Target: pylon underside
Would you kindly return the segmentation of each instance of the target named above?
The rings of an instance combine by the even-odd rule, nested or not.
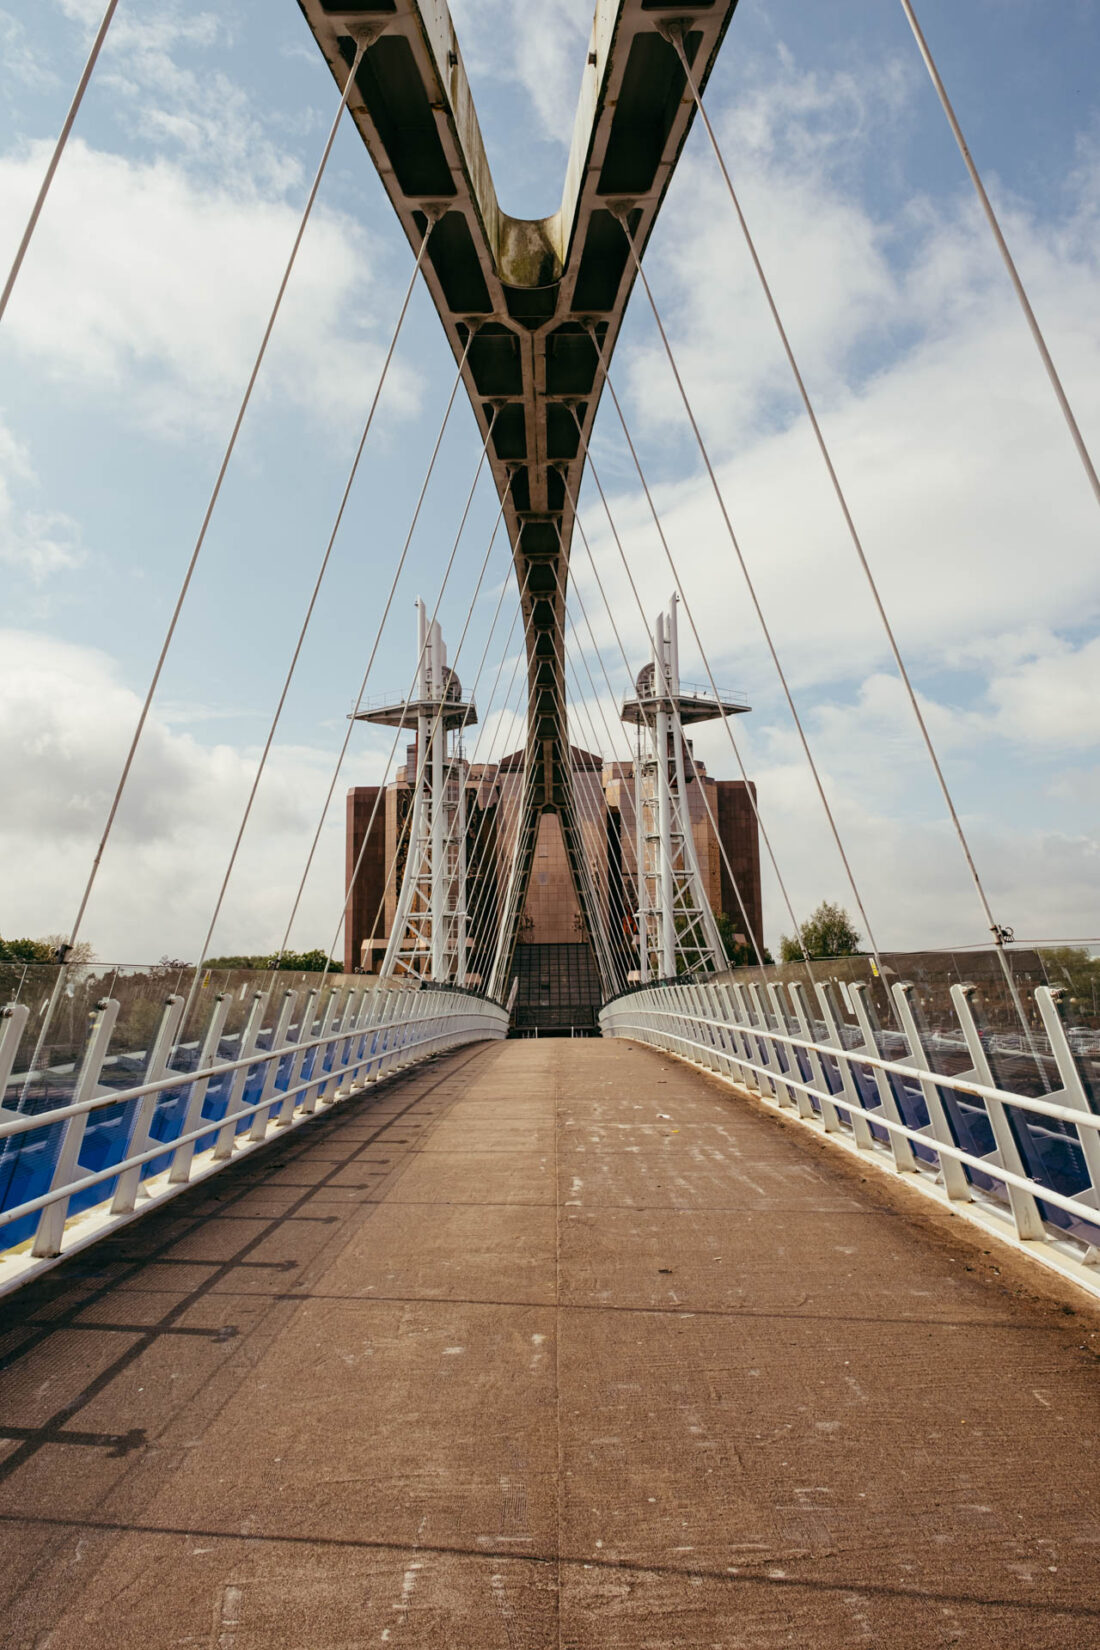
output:
[[[505,515],[523,602],[529,686],[524,803],[491,987],[496,992],[506,983],[527,892],[540,812],[557,811],[576,895],[608,994],[614,978],[604,915],[595,899],[575,811],[567,729],[563,642],[569,550],[585,454],[601,390],[600,353],[610,358],[636,273],[624,222],[640,254],[648,240],[695,110],[676,51],[660,31],[666,24],[685,24],[687,53],[697,80],[705,85],[737,0],[657,7],[652,0],[621,0],[597,5],[559,212],[541,220],[514,219],[499,208],[448,6],[404,0],[339,8],[329,0],[298,0],[341,88],[363,38],[368,41],[348,104],[409,240],[418,251],[431,222],[423,272],[457,361],[469,343],[463,377],[483,435]]]

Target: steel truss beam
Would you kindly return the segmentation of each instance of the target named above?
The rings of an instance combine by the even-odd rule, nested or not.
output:
[[[374,4],[343,5],[337,0],[298,0],[341,89],[360,43],[368,41],[348,105],[406,234],[416,250],[431,225],[423,272],[457,362],[470,342],[463,376],[483,437],[497,412],[487,450],[510,536],[526,624],[529,690],[524,809],[493,978],[493,990],[505,988],[527,891],[540,813],[557,812],[576,893],[608,996],[615,986],[604,915],[596,906],[575,808],[567,726],[563,645],[565,596],[575,500],[602,385],[594,334],[608,359],[619,333],[635,274],[624,219],[640,252],[648,240],[696,111],[676,50],[661,31],[671,23],[684,25],[688,58],[700,86],[705,86],[737,0],[700,0],[690,7],[658,0],[598,0],[559,212],[545,219],[514,219],[499,207],[447,0],[374,0]]]

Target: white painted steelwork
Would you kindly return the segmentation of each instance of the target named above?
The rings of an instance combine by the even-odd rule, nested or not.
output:
[[[513,552],[524,615],[529,685],[523,795],[492,977],[495,992],[504,993],[523,915],[542,812],[558,813],[570,876],[606,994],[618,989],[614,958],[591,877],[574,793],[566,708],[564,629],[574,507],[604,381],[636,275],[631,248],[644,252],[696,113],[678,51],[662,31],[670,18],[685,17],[678,0],[597,0],[559,211],[543,218],[512,217],[498,202],[447,0],[390,0],[368,8],[332,0],[300,0],[302,11],[338,84],[348,91],[348,107],[411,246],[426,249],[422,271],[482,429]],[[692,11],[685,50],[696,86],[706,86],[737,0],[709,0]]]
[[[418,676],[415,695],[396,704],[357,713],[355,719],[416,730],[416,741],[408,849],[394,920],[380,973],[383,979],[400,977],[464,986],[467,978],[467,765],[462,750],[462,730],[477,723],[473,705],[463,703],[457,675],[447,667],[447,653],[438,620],[429,621],[423,601],[416,601],[418,633]]]
[[[639,979],[674,978],[678,972],[719,972],[728,962],[700,873],[689,808],[684,756],[684,725],[748,710],[743,701],[719,702],[694,686],[685,697],[680,685],[677,598],[674,594],[666,610],[655,621],[652,660],[638,678],[636,695],[623,705],[623,720],[637,727],[634,773],[637,846],[637,906]]]
[[[159,1206],[191,1185],[400,1069],[470,1042],[502,1039],[507,1035],[508,1011],[491,1000],[453,989],[379,987],[309,991],[296,1021],[297,991],[255,993],[235,1057],[218,1057],[230,998],[222,993],[214,1001],[195,1070],[172,1069],[187,1054],[176,1042],[184,999],[175,993],[166,999],[142,1082],[121,1090],[104,1088],[102,1076],[119,1003],[105,998],[97,1006],[71,1102],[31,1114],[0,1106],[0,1163],[26,1150],[46,1154],[50,1178],[43,1192],[0,1210],[0,1295],[4,1295],[109,1232]],[[88,1130],[110,1109],[125,1137],[116,1160],[94,1171],[81,1170],[81,1155]],[[0,1094],[11,1073],[29,1010],[16,1004],[0,1011]],[[33,1230],[4,1251],[5,1229],[26,1222]],[[99,1186],[104,1196],[73,1214],[70,1203]],[[158,1168],[143,1178],[142,1171],[156,1161]]]
[[[606,1005],[599,1014],[602,1034],[644,1042],[709,1070],[872,1162],[878,1162],[996,1235],[1014,1243],[1100,1296],[1100,1114],[1093,1110],[1051,989],[1041,986],[1033,993],[1061,1087],[1039,1099],[996,1087],[965,985],[951,987],[951,1003],[958,1022],[956,1046],[971,1060],[970,1068],[949,1074],[933,1070],[914,1010],[912,985],[898,981],[891,989],[907,1054],[901,1061],[882,1057],[866,985],[848,983],[847,992],[858,1025],[843,1022],[830,982],[817,981],[814,1019],[800,983],[741,984],[728,979],[720,982],[645,986]],[[1068,1195],[1034,1167],[1041,1133],[1073,1158],[1080,1189]],[[975,1153],[959,1143],[963,1107],[992,1143],[992,1150]],[[922,1111],[927,1121],[914,1127],[912,1117]]]

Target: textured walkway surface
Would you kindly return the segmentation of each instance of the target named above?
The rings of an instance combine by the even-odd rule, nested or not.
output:
[[[1028,1276],[933,1212],[684,1066],[624,1043],[538,1041],[465,1049],[321,1121],[0,1305],[0,1643],[23,1650],[215,1649],[656,1650],[678,1645],[742,1650],[1100,1645],[1100,1414],[1097,1318],[1035,1295]]]

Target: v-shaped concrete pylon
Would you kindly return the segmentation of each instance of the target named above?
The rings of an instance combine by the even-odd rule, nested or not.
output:
[[[374,0],[374,4],[346,4],[341,0],[298,0],[341,89],[361,43],[367,42],[348,104],[410,242],[418,251],[430,221],[424,274],[457,360],[469,342],[464,378],[483,434],[496,414],[488,451],[508,527],[524,604],[529,683],[524,806],[502,919],[491,989],[504,991],[526,896],[540,813],[557,811],[577,895],[607,995],[617,988],[606,916],[591,875],[575,810],[567,729],[563,646],[565,593],[574,510],[601,385],[600,355],[610,358],[635,275],[622,214],[640,253],[648,238],[693,118],[694,104],[676,51],[662,30],[680,27],[696,79],[704,85],[737,1],[598,0],[559,212],[546,219],[511,218],[498,204],[447,0]]]

